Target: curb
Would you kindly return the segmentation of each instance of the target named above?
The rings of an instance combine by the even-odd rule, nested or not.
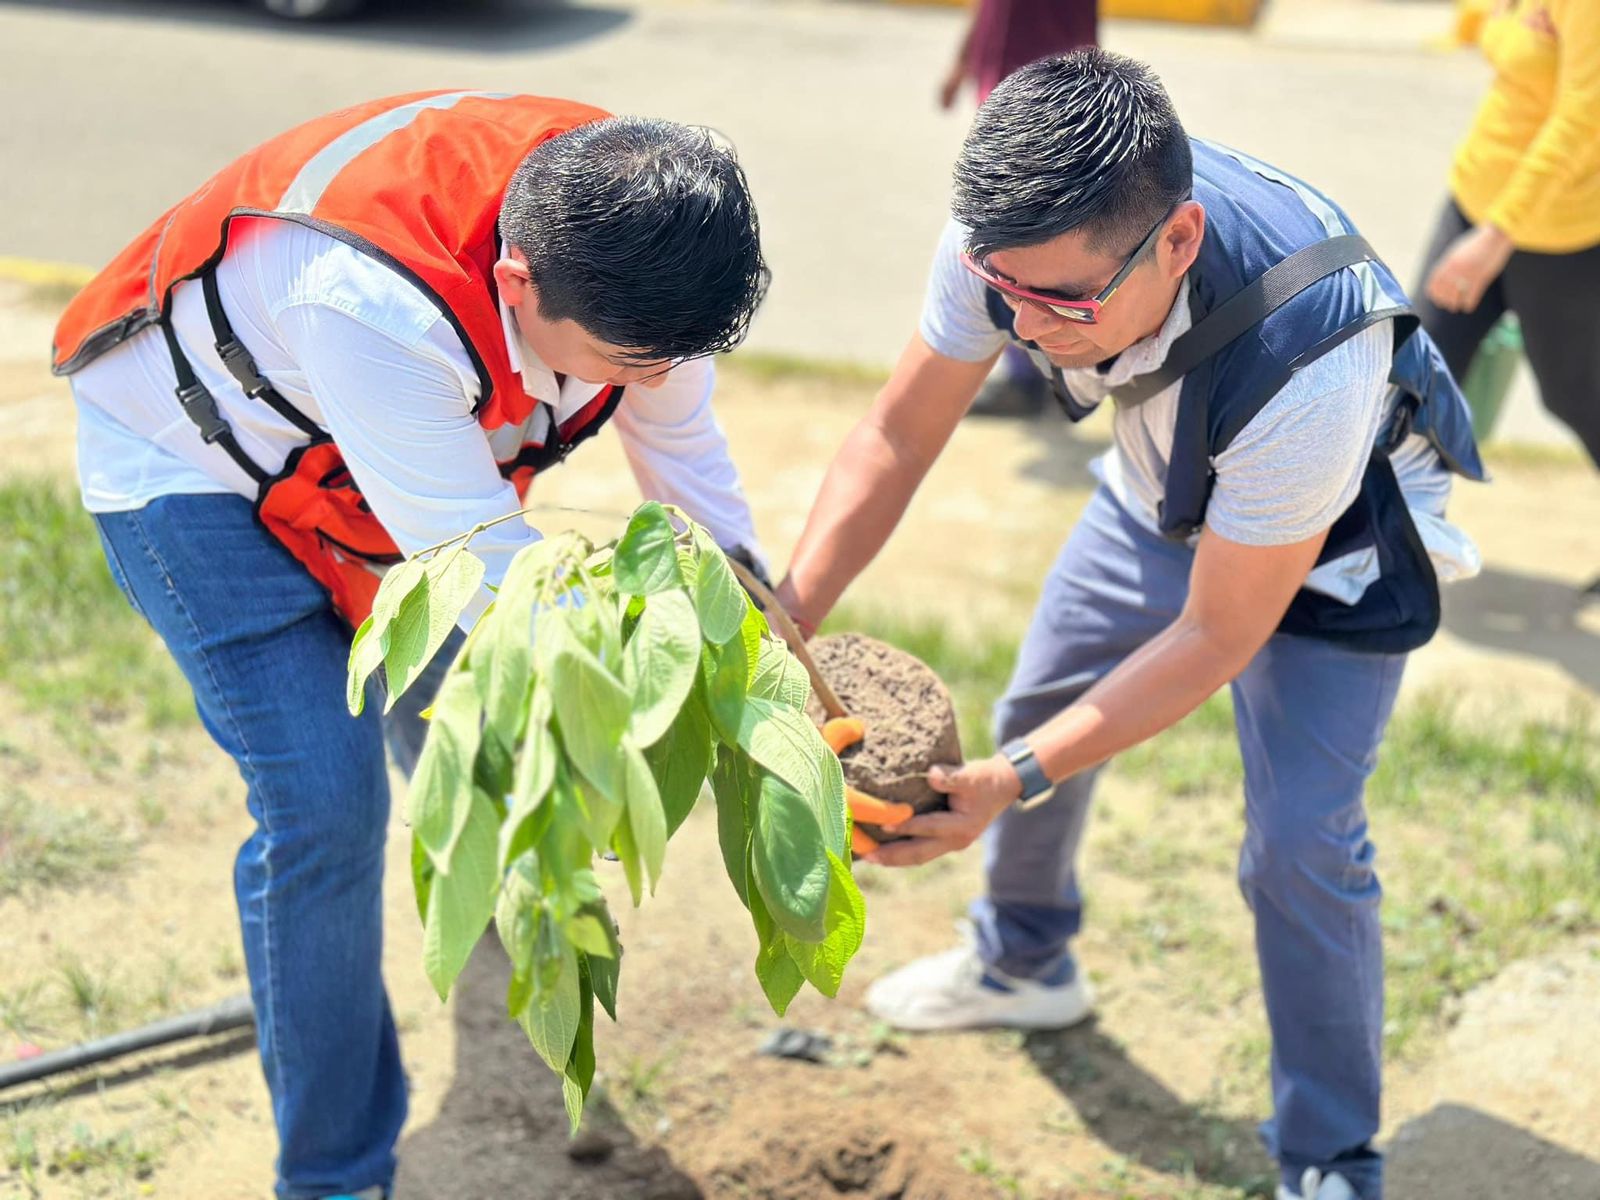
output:
[[[95,269],[81,264],[63,263],[15,257],[0,256],[0,280],[14,282],[31,287],[70,288],[76,289],[84,286],[98,273]]]

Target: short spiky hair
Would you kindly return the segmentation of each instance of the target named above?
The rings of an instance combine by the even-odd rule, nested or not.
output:
[[[1129,254],[1141,237],[1192,189],[1192,158],[1188,139],[1165,90],[1153,70],[1133,59],[1095,47],[1036,61],[1007,77],[982,105],[964,143],[955,168],[953,216],[971,229],[968,250],[980,258],[1001,249],[1038,244],[1083,228],[1095,249],[1111,254]]]
[[[507,187],[498,224],[503,240],[523,253],[546,320],[572,319],[591,334],[626,350],[637,362],[687,358],[729,350],[742,340],[771,278],[761,252],[758,219],[746,179],[731,146],[705,129],[647,117],[612,117],[587,124],[541,144],[526,157]]]

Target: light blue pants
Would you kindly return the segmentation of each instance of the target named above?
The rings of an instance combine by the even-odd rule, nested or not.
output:
[[[1245,778],[1245,832],[1239,867],[1240,887],[1255,919],[1257,951],[1271,1033],[1274,1116],[1262,1126],[1263,1138],[1291,1187],[1308,1166],[1341,1172],[1365,1200],[1381,1198],[1381,1159],[1370,1144],[1379,1126],[1383,993],[1378,884],[1362,795],[1397,694],[1405,656],[1355,653],[1315,639],[1275,635],[1231,685]],[[996,710],[996,737],[1007,740],[1035,729],[1175,619],[1185,600],[1194,552],[1138,525],[1103,488],[1095,494],[1048,576],[1009,687]],[[1063,781],[1050,801],[1028,812],[1011,810],[993,825],[986,841],[987,895],[972,905],[981,956],[1002,972],[1026,978],[1071,978],[1070,940],[1080,927],[1082,905],[1074,866],[1096,771]]]
[[[343,687],[351,633],[334,614],[323,588],[252,518],[250,502],[235,495],[173,495],[138,510],[95,517],[111,571],[128,598],[165,642],[193,689],[202,723],[242,773],[255,829],[237,854],[234,881],[261,1056],[279,1138],[277,1194],[282,1200],[304,1200],[391,1184],[395,1143],[408,1109],[395,1026],[381,976],[384,851],[390,801],[384,751],[386,733],[398,764],[409,774],[426,731],[419,716],[460,643],[453,639],[385,719],[375,684],[359,719],[346,712]]]

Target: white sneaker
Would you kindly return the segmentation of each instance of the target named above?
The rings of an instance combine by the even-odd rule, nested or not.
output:
[[[1007,976],[984,964],[970,944],[915,961],[874,982],[866,994],[866,1006],[873,1015],[901,1030],[926,1031],[998,1026],[1037,1030],[1060,1029],[1079,1023],[1091,1013],[1093,992],[1081,975],[1064,984],[1052,986]]]
[[[1277,1200],[1361,1200],[1358,1195],[1341,1174],[1333,1173],[1323,1176],[1317,1168],[1308,1168],[1303,1175],[1299,1193],[1295,1193],[1280,1185],[1277,1191]]]

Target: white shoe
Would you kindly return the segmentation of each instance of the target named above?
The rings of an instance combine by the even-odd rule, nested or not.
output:
[[[1277,1191],[1277,1200],[1361,1200],[1358,1195],[1347,1181],[1336,1172],[1324,1176],[1315,1168],[1308,1168],[1303,1175],[1299,1193],[1294,1193],[1280,1185]]]
[[[982,962],[970,944],[915,961],[873,982],[866,995],[866,1006],[874,1016],[904,1031],[931,1031],[995,1026],[1039,1030],[1060,1029],[1082,1022],[1091,1012],[1093,997],[1089,983],[1080,976],[1067,983],[1053,986],[1006,976]]]

